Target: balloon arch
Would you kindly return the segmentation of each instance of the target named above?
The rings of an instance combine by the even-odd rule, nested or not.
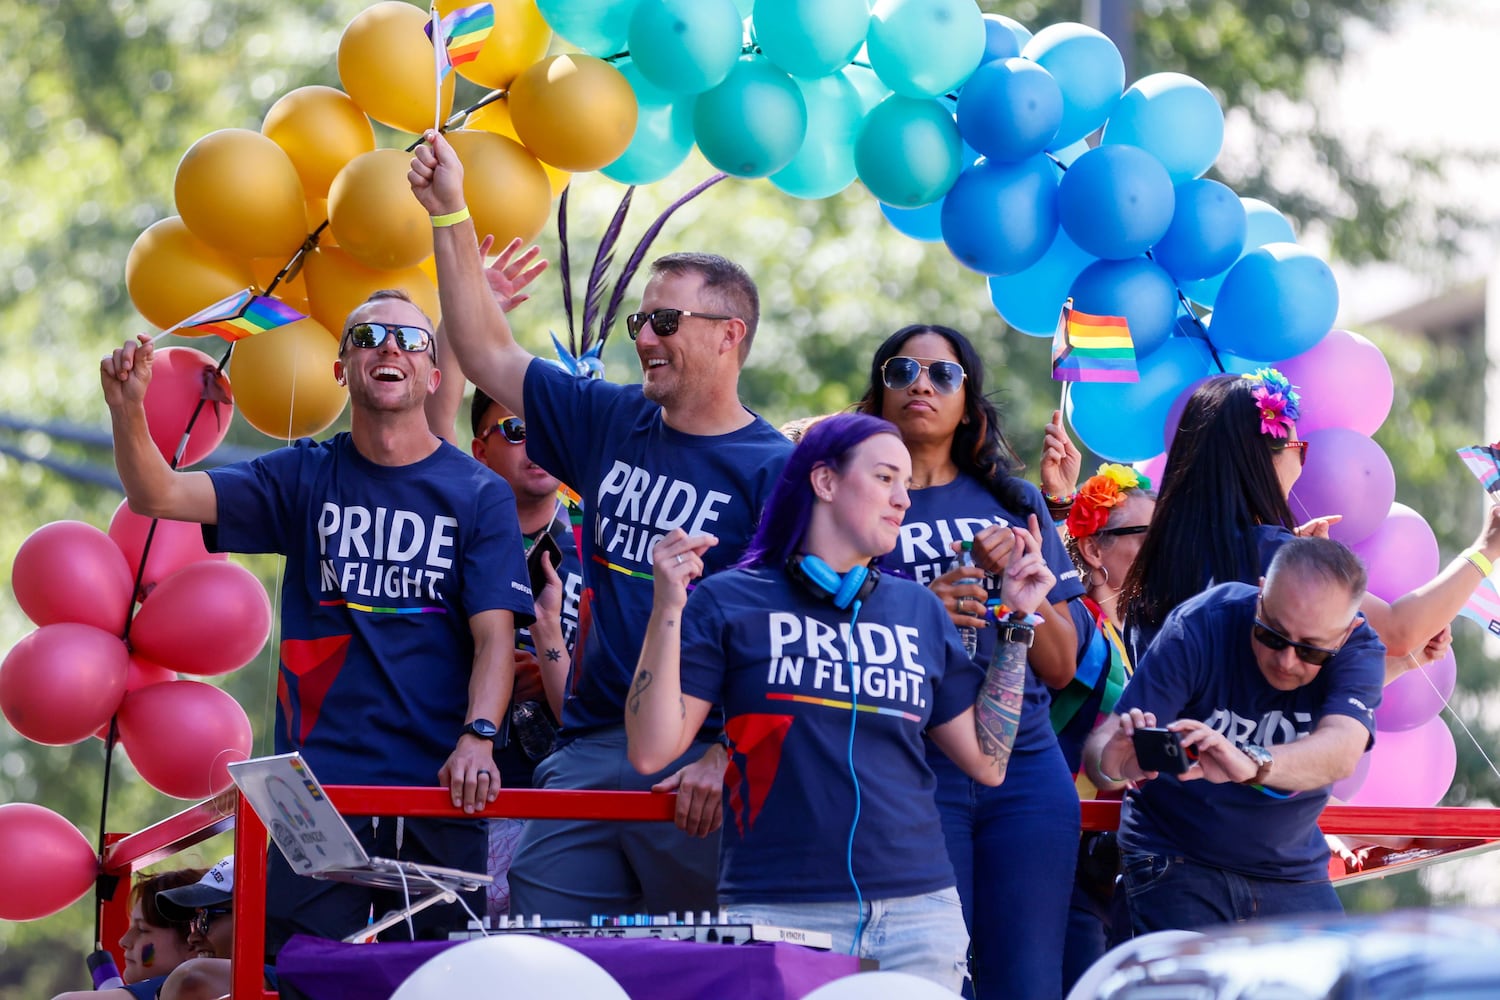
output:
[[[1127,318],[1138,353],[1139,383],[1076,385],[1067,417],[1084,444],[1104,458],[1158,465],[1185,395],[1209,374],[1276,364],[1304,393],[1303,434],[1314,443],[1291,503],[1298,515],[1344,514],[1332,531],[1368,561],[1374,592],[1392,598],[1437,572],[1437,543],[1422,516],[1396,503],[1391,463],[1371,437],[1392,406],[1391,372],[1379,349],[1358,334],[1333,329],[1339,294],[1328,264],[1297,244],[1290,223],[1272,207],[1203,177],[1220,153],[1225,119],[1213,92],[1192,77],[1160,72],[1126,85],[1124,63],[1110,38],[1082,24],[1054,24],[1035,32],[966,0],[492,0],[494,26],[476,57],[456,72],[494,93],[454,116],[454,76],[438,84],[424,10],[391,0],[364,9],[345,27],[336,56],[341,89],[310,85],[284,94],[256,131],[227,128],[202,137],[182,157],[173,186],[177,212],[144,230],[126,259],[126,287],[140,314],[162,329],[246,288],[271,295],[306,317],[236,343],[231,370],[189,347],[162,350],[147,406],[154,439],[166,457],[195,463],[221,441],[235,410],[259,431],[281,439],[318,433],[340,415],[348,396],[328,377],[343,318],[375,288],[403,287],[429,315],[438,315],[430,223],[407,187],[408,152],[377,148],[370,119],[415,135],[441,120],[466,168],[466,196],[479,232],[532,240],[574,172],[595,170],[623,184],[651,184],[677,168],[694,146],[724,174],[767,181],[794,198],[823,199],[861,181],[900,233],[938,244],[986,279],[997,313],[1023,335],[1051,337],[1067,297],[1083,312]],[[269,602],[251,574],[205,553],[196,526],[150,521],[121,506],[107,532],[74,521],[44,525],[25,542],[12,568],[16,598],[37,627],[0,663],[0,708],[19,733],[47,746],[118,736],[144,778],[167,795],[200,799],[228,787],[224,761],[250,752],[250,725],[242,708],[215,686],[178,677],[234,671],[257,653],[270,631]],[[1455,683],[1452,657],[1388,689],[1378,746],[1339,794],[1355,803],[1433,806],[1446,791],[1456,767],[1453,740],[1436,714]],[[36,805],[0,805],[0,919],[36,919],[72,903],[94,883],[87,844],[67,820]],[[554,33],[582,51],[546,57]],[[439,0],[445,16],[464,0]]]

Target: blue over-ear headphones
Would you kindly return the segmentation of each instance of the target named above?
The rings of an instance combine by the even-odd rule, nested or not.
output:
[[[880,570],[868,565],[857,565],[844,574],[839,574],[817,555],[798,553],[788,559],[786,568],[789,576],[815,596],[828,601],[840,610],[847,609],[856,602],[863,602],[875,588],[880,578]]]

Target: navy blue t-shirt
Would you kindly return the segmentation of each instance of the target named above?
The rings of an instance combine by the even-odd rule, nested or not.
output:
[[[584,510],[582,561],[587,604],[574,654],[562,721],[567,735],[622,723],[624,701],[637,661],[653,600],[652,553],[657,542],[674,528],[716,535],[719,542],[703,557],[708,574],[736,563],[750,540],[762,506],[793,446],[758,415],[748,426],[724,435],[691,435],[666,426],[659,405],[644,398],[641,387],[577,378],[540,359],[527,368],[524,395],[529,457],[581,494]]]
[[[513,496],[505,480],[446,442],[418,463],[400,467],[381,466],[360,456],[347,432],[321,443],[306,439],[246,462],[208,470],[217,496],[218,526],[203,526],[209,551],[282,553],[287,565],[282,591],[280,665],[275,746],[278,753],[301,749],[322,779],[331,783],[433,785],[465,722],[474,646],[468,619],[482,610],[510,610],[521,625],[534,616]]]
[[[995,523],[1026,528],[1026,517],[1005,509],[983,483],[961,474],[949,484],[910,490],[911,506],[905,514],[897,548],[880,559],[880,565],[926,586],[953,566],[952,541],[968,540]],[[1047,597],[1050,603],[1066,601],[1083,593],[1078,573],[1055,531],[1037,486],[1021,482],[1027,501],[1027,513],[1035,513],[1042,528],[1043,557],[1058,580]],[[1049,692],[1028,666],[1023,709],[1014,749],[1019,752],[1044,748],[1054,739],[1048,716]],[[997,629],[991,627],[978,630],[977,664],[988,665],[996,643]],[[1000,598],[1001,582],[996,576],[986,576],[982,582],[993,600]]]
[[[1374,737],[1374,711],[1380,702],[1384,680],[1385,648],[1368,624],[1360,623],[1340,650],[1307,685],[1290,692],[1277,691],[1264,680],[1254,656],[1251,637],[1258,587],[1230,582],[1210,589],[1172,612],[1120,698],[1116,712],[1137,708],[1155,713],[1159,726],[1181,718],[1204,721],[1233,742],[1248,742],[1271,748],[1305,737],[1328,715],[1345,715],[1360,721]],[[1256,877],[1315,882],[1327,878],[1327,847],[1315,824],[1329,796],[1327,788],[1278,799],[1247,785],[1188,781],[1165,775],[1127,792],[1119,830],[1122,851],[1183,856],[1200,863]]]
[[[923,735],[928,726],[950,721],[974,704],[984,676],[967,655],[939,600],[922,585],[885,575],[861,606],[853,631],[854,670],[850,671],[851,613],[815,597],[775,568],[762,567],[725,572],[704,580],[690,596],[683,617],[681,685],[686,694],[724,706],[725,730],[733,743],[725,779],[720,898],[734,903],[840,901],[856,898],[846,868],[846,846],[856,803],[849,771],[851,706],[857,702],[853,755],[859,780],[860,816],[854,839],[853,868],[864,898],[906,897],[954,885],[934,797],[935,779],[924,758]]]

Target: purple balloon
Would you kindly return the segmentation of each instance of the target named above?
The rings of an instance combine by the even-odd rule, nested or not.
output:
[[[1333,329],[1308,351],[1278,363],[1278,367],[1297,388],[1302,397],[1299,429],[1303,434],[1330,427],[1344,427],[1372,436],[1387,417],[1393,401],[1393,382],[1390,368],[1380,349],[1365,337],[1349,331]]]
[[[1167,453],[1163,453],[1141,461],[1135,462],[1134,467],[1139,474],[1150,480],[1152,489],[1159,489],[1166,464]]]
[[[1371,752],[1365,752],[1360,758],[1353,773],[1349,777],[1334,783],[1331,789],[1331,793],[1334,798],[1346,803],[1359,791],[1367,779],[1371,765]]]
[[[1395,498],[1395,479],[1393,467],[1382,448],[1367,436],[1344,428],[1327,428],[1307,435],[1306,466],[1288,498],[1293,515],[1301,521],[1332,514],[1341,514],[1343,519],[1331,528],[1330,536],[1350,546],[1372,535],[1385,519]]]
[[[1365,564],[1369,578],[1368,592],[1387,602],[1393,601],[1433,578],[1437,574],[1440,564],[1438,544],[1433,531],[1420,513],[1399,502],[1393,504],[1384,522],[1368,537],[1351,547]]]
[[[1430,665],[1411,670],[1386,686],[1384,690],[1381,705],[1376,709],[1375,718],[1379,739],[1383,739],[1385,733],[1406,731],[1424,724],[1438,715],[1455,689],[1457,668],[1451,649],[1443,658]]]
[[[1434,718],[1412,729],[1378,734],[1367,779],[1349,803],[1364,806],[1405,806],[1425,808],[1437,805],[1451,785],[1456,769],[1456,748],[1452,736],[1442,718]]]

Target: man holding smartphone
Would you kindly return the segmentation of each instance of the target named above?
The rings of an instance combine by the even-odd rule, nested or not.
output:
[[[1216,586],[1173,611],[1117,703],[1120,714],[1102,724],[1089,739],[1083,759],[1091,777],[1101,788],[1133,785],[1124,800],[1119,836],[1126,893],[1135,934],[1296,913],[1342,911],[1327,875],[1327,846],[1316,825],[1332,784],[1352,773],[1362,753],[1374,742],[1374,710],[1379,705],[1384,677],[1384,646],[1357,612],[1367,582],[1364,567],[1348,548],[1330,539],[1298,538],[1281,547],[1259,588],[1235,582]]]

